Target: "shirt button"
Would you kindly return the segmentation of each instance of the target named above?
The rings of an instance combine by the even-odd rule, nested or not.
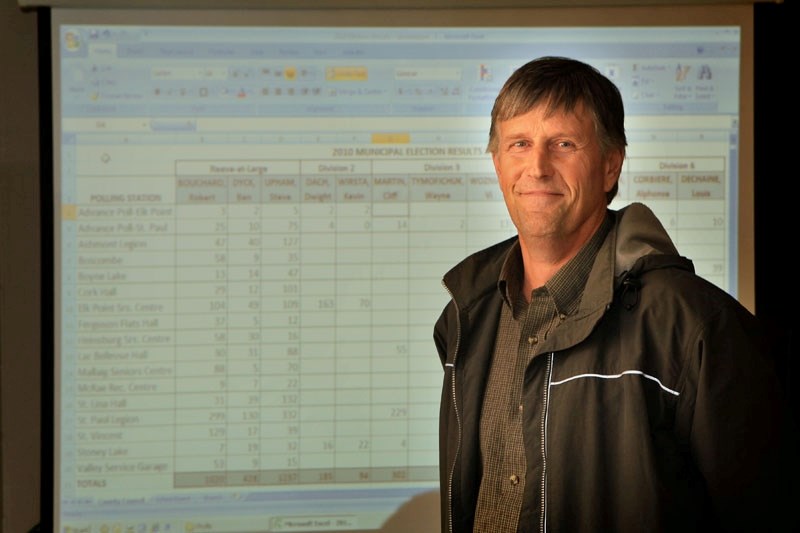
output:
[[[519,482],[519,478],[517,475],[513,474],[509,478],[511,485],[517,485]]]
[[[537,344],[538,342],[538,337],[539,336],[535,335],[528,338],[528,342],[530,345]]]
[[[523,411],[523,404],[519,404],[518,409],[518,410],[521,414]]]

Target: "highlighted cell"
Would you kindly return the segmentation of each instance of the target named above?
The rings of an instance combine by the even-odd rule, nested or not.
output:
[[[374,133],[371,136],[371,144],[406,144],[410,143],[410,133]]]
[[[368,70],[366,67],[350,66],[342,66],[338,67],[330,67],[326,68],[326,80],[331,81],[366,81],[368,78]]]

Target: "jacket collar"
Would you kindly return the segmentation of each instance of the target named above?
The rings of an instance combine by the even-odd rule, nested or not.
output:
[[[661,223],[648,207],[640,203],[633,203],[617,211],[610,211],[614,223],[596,257],[577,311],[542,350],[557,350],[572,346],[586,337],[614,299],[615,292],[632,287],[636,290],[641,290],[636,282],[644,272],[659,268],[678,268],[693,271],[693,266],[690,260],[679,255],[675,246]],[[467,257],[444,275],[443,282],[460,310],[468,312],[476,300],[482,298],[492,291],[498,292],[497,285],[502,266],[509,251],[518,242],[515,236]]]

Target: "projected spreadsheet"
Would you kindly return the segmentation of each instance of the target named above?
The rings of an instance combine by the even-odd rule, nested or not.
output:
[[[691,44],[648,42],[645,29],[574,29],[565,43],[563,29],[373,29],[104,27],[62,26],[58,78],[61,96],[56,159],[56,293],[59,502],[65,527],[141,526],[180,529],[203,523],[208,531],[375,530],[406,501],[439,488],[438,409],[443,373],[432,339],[433,324],[450,298],[440,282],[444,273],[466,255],[514,235],[486,146],[492,101],[506,77],[531,54],[553,51],[590,61],[619,85],[626,103],[629,147],[613,209],[638,200],[652,207],[682,253],[693,260],[698,273],[732,293],[736,286],[736,230],[738,138],[738,32],[692,28]],[[598,44],[613,44],[614,56],[599,51]]]

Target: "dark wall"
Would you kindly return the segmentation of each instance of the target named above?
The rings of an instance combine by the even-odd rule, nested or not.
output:
[[[793,98],[798,92],[792,87],[798,65],[790,53],[790,32],[798,31],[797,4],[796,0],[787,0],[782,4],[762,3],[754,5],[755,62],[754,66],[755,212],[755,248],[756,314],[762,319],[770,334],[786,391],[792,401],[796,416],[800,409],[800,395],[795,384],[798,372],[797,353],[798,310],[796,298],[798,294],[795,266],[789,261],[798,245],[800,225],[797,195],[792,192],[799,180],[797,161],[798,148],[797,135],[790,129],[796,125],[797,104]]]
[[[0,0],[0,142],[0,533],[23,533],[39,521],[40,375],[39,315],[40,263],[39,222],[40,218],[37,62],[37,17],[35,13],[22,12],[16,0]]]

